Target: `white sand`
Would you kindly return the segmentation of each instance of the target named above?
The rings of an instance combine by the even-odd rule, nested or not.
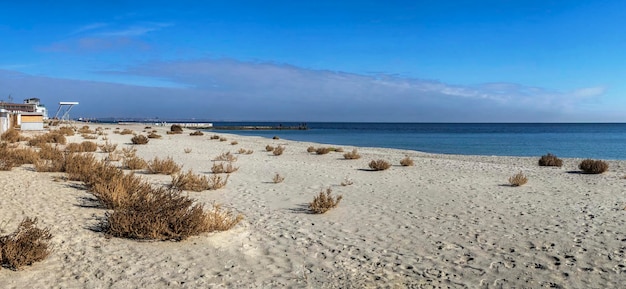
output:
[[[0,174],[0,234],[8,234],[26,216],[39,218],[40,225],[49,226],[53,234],[54,252],[48,259],[18,271],[0,269],[0,288],[390,288],[620,288],[626,281],[626,228],[625,161],[610,161],[610,171],[601,175],[574,174],[580,159],[566,159],[563,168],[538,167],[535,158],[435,155],[394,149],[359,148],[362,159],[345,161],[341,153],[332,152],[326,155],[308,154],[306,148],[317,144],[222,134],[228,141],[209,140],[210,132],[203,136],[165,135],[166,128],[155,128],[164,136],[136,148],[143,159],[171,156],[186,169],[209,175],[213,157],[228,151],[235,153],[239,148],[254,149],[253,155],[237,155],[239,170],[231,175],[229,185],[217,191],[189,192],[190,196],[208,205],[215,201],[244,215],[245,220],[230,231],[200,235],[181,242],[144,242],[106,237],[93,229],[104,215],[105,210],[88,206],[91,195],[71,182],[54,180],[60,173],[36,173],[29,164]],[[308,214],[306,206],[319,191],[329,186],[344,198],[339,206],[323,215]],[[368,171],[367,162],[381,158],[395,164],[389,170],[378,172]],[[508,177],[522,170],[530,179],[523,187],[508,187]],[[131,136],[114,134],[106,129],[110,140],[119,144],[118,149],[129,146]],[[264,150],[266,144],[286,146],[283,156],[274,156]],[[139,174],[157,184],[168,185],[170,176]],[[414,167],[400,167],[398,161],[408,154],[416,161]],[[277,171],[286,178],[283,183],[275,184],[270,181]],[[144,126],[104,126],[128,128],[141,132]],[[349,186],[339,186],[346,176],[355,183]],[[74,142],[84,141],[79,135],[68,138]],[[184,154],[184,148],[192,148],[192,153]]]

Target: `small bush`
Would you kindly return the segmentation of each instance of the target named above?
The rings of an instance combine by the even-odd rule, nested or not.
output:
[[[231,162],[228,162],[228,163],[225,167],[223,163],[214,163],[211,170],[214,174],[223,173],[232,173],[238,170],[238,167],[234,167]]]
[[[14,129],[9,129],[0,136],[0,138],[3,142],[4,141],[11,143],[15,143],[24,140],[19,131],[18,131]]]
[[[347,177],[341,182],[341,186],[348,186],[353,184],[354,182],[350,179]]]
[[[95,132],[96,131],[92,131],[89,126],[84,126],[82,127],[77,131],[81,134],[94,134]]]
[[[246,154],[248,155],[253,153],[253,150],[247,150],[243,148],[240,148],[238,151],[239,154]]]
[[[277,136],[273,136],[274,141],[275,140],[279,140],[280,138]]]
[[[328,154],[331,150],[331,148],[325,147],[319,147],[321,148],[317,148],[315,152],[317,152],[315,153],[319,155]]]
[[[219,140],[220,138],[220,136],[218,135],[213,135],[209,138],[212,140]]]
[[[527,183],[528,180],[526,176],[521,172],[518,173],[512,176],[508,179],[510,185],[515,187],[517,186],[521,186]]]
[[[409,157],[407,156],[401,160],[400,163],[403,166],[414,166],[414,161]]]
[[[345,159],[358,159],[362,156],[358,153],[357,149],[353,149],[353,151],[351,152],[346,153],[343,155]]]
[[[106,178],[98,179],[91,185],[90,192],[104,208],[113,209],[127,208],[131,206],[139,199],[151,194],[152,190],[151,185],[133,174],[124,174],[117,170],[120,173],[112,174],[110,178]],[[112,169],[116,168],[110,167]]]
[[[177,124],[173,124],[172,126],[171,124],[170,130],[171,132],[178,133],[182,133],[183,131],[183,130],[182,126]]]
[[[222,161],[233,162],[237,161],[237,157],[230,153],[230,150],[229,152],[223,153],[215,158],[214,160],[217,161]]]
[[[285,148],[284,147],[279,145],[278,147],[274,148],[273,153],[273,155],[278,156],[283,154]]]
[[[236,145],[239,143],[237,141],[233,141],[232,140],[231,145]]]
[[[595,160],[587,159],[582,161],[579,165],[579,169],[583,171],[584,173],[595,174],[599,174],[603,173],[607,171],[609,167],[608,163],[605,162],[601,160]]]
[[[59,129],[55,131],[50,131],[52,132],[61,134],[65,136],[71,136],[75,135],[75,129],[71,127],[67,126],[63,126],[65,127],[60,127]]]
[[[162,174],[171,175],[180,171],[180,166],[174,162],[172,158],[170,157],[162,160],[157,157],[156,156],[153,160],[149,161],[147,167],[147,171],[152,174]]]
[[[192,170],[187,171],[189,172],[183,174],[179,174],[172,176],[172,187],[179,190],[183,190],[200,192],[201,191],[208,190],[212,187],[209,183],[209,179],[205,176],[198,175],[194,174]]]
[[[391,167],[391,164],[384,160],[380,159],[378,160],[373,160],[369,163],[369,167],[373,170],[378,171],[385,170]]]
[[[28,145],[31,146],[39,146],[46,143],[52,143],[63,144],[63,145],[67,143],[67,141],[64,135],[59,133],[53,132],[48,132],[48,133],[36,136],[30,139],[29,138]]]
[[[137,135],[131,138],[131,142],[136,145],[148,144],[149,140],[146,136],[142,135]]]
[[[129,129],[125,129],[121,131],[120,134],[123,135],[127,135],[135,133],[131,130]]]
[[[270,145],[266,145],[265,150],[269,152],[272,152],[274,149],[274,147]]]
[[[285,178],[278,173],[276,173],[272,180],[273,180],[273,182],[277,184],[278,183],[279,183],[283,182]]]
[[[82,136],[82,138],[90,140],[94,140],[98,138],[99,137],[95,135],[85,134],[80,135]]]
[[[563,163],[563,161],[559,158],[549,153],[547,155],[543,155],[539,160],[538,162],[539,166],[551,166],[562,167]]]
[[[341,195],[336,197],[336,198],[332,196],[332,189],[328,187],[324,193],[324,190],[320,191],[318,195],[314,197],[314,199],[309,205],[309,209],[313,212],[317,214],[322,214],[333,208],[334,208],[338,205],[342,198]]]
[[[138,170],[145,169],[147,166],[147,162],[143,159],[139,157],[135,156],[130,156],[132,157],[125,157],[122,165],[126,168],[132,170]]]
[[[94,152],[97,150],[98,146],[96,143],[89,141],[84,141],[80,143],[80,148],[82,152]]]
[[[225,175],[227,176],[223,178],[222,175],[216,174],[214,174],[209,177],[210,189],[212,190],[216,190],[225,187],[228,181],[230,175]]]
[[[227,138],[223,137],[220,137],[219,141],[222,142],[228,141],[227,140]]]
[[[105,144],[98,145],[101,151],[106,153],[110,153],[115,151],[117,147],[117,144],[113,144],[107,141],[105,141]]]
[[[310,146],[307,148],[307,152],[310,153],[316,152],[316,148],[312,146]]]
[[[191,133],[190,132],[190,136],[202,136],[205,134],[201,131],[197,130]]]
[[[21,148],[19,149],[4,149],[2,152],[2,159],[9,162],[14,166],[20,166],[24,164],[34,164],[40,159],[39,155],[36,151],[32,149]]]
[[[154,132],[152,132],[146,137],[153,139],[158,139],[162,137],[162,136]]]
[[[31,265],[35,262],[43,260],[51,254],[50,243],[52,236],[48,228],[39,229],[36,225],[38,221],[36,217],[33,219],[26,217],[19,225],[16,231],[8,235],[0,237],[0,260],[2,265],[14,270],[18,270],[25,265]]]
[[[192,149],[190,148],[185,148],[184,151],[187,155],[188,154],[192,152]]]

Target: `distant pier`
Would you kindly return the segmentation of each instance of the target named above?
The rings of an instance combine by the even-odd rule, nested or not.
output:
[[[308,128],[306,124],[299,124],[301,125],[293,126],[284,126],[280,125],[274,126],[256,126],[252,125],[236,126],[214,126],[207,129],[216,130],[308,130]]]

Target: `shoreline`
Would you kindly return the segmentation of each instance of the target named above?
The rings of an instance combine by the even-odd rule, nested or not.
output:
[[[116,288],[125,287],[162,288],[173,286],[185,288],[212,287],[247,288],[287,287],[338,288],[349,286],[363,288],[425,286],[447,286],[453,288],[540,287],[552,284],[566,288],[619,287],[626,279],[626,253],[620,251],[626,239],[625,185],[626,160],[608,160],[609,171],[598,176],[576,173],[580,159],[564,158],[563,168],[538,167],[538,157],[517,157],[433,154],[409,150],[368,147],[340,146],[347,152],[356,147],[363,158],[356,160],[344,160],[341,152],[322,155],[307,153],[307,146],[339,146],[214,132],[192,137],[187,129],[181,135],[166,135],[167,127],[154,127],[163,139],[151,139],[148,144],[136,146],[138,155],[146,160],[170,156],[186,170],[191,169],[196,173],[210,175],[212,159],[228,150],[235,154],[239,171],[232,173],[226,188],[213,191],[184,192],[204,205],[217,202],[244,215],[244,220],[232,230],[196,236],[182,242],[144,242],[106,237],[90,229],[106,211],[80,206],[82,200],[91,196],[68,181],[55,181],[56,173],[35,173],[28,164],[0,174],[0,218],[3,231],[12,231],[24,214],[39,218],[41,224],[51,227],[55,250],[49,258],[17,272],[0,269],[0,288],[20,288],[27,286],[93,287]],[[338,207],[322,215],[309,214],[305,207],[315,194],[328,187],[343,198]],[[109,141],[118,144],[118,150],[129,146],[131,136],[112,133],[118,125],[84,124],[107,127]],[[374,159],[385,159],[393,164],[389,170],[377,172],[368,170],[367,163]],[[508,187],[507,178],[520,171],[528,176],[529,183],[520,187]],[[138,170],[137,174],[156,185],[168,185],[171,176],[146,174]],[[286,147],[284,155],[276,156],[263,150],[267,144]],[[398,163],[406,154],[413,158],[416,166],[402,167]],[[275,184],[270,180],[276,172],[286,177],[283,183]],[[118,126],[142,133],[144,125]],[[236,154],[239,148],[255,150],[251,155]],[[70,143],[84,140],[79,134],[67,138]],[[212,133],[224,137],[228,141],[210,140]],[[352,185],[340,186],[345,178],[353,181]]]

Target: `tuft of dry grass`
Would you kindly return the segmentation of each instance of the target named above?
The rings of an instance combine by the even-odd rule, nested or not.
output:
[[[285,147],[279,145],[275,149],[274,147],[273,154],[273,155],[277,156],[282,155],[285,149]]]
[[[216,161],[222,161],[233,162],[237,161],[237,157],[230,153],[230,150],[229,152],[223,153],[218,156],[213,160]]]
[[[227,140],[227,138],[223,137],[220,137],[219,141],[222,142],[228,141]]]
[[[226,177],[221,177],[223,176],[218,174],[214,174],[209,177],[210,187],[211,190],[216,190],[225,187],[228,181],[230,175],[226,175]]]
[[[322,190],[319,193],[309,205],[309,209],[313,212],[317,214],[322,214],[333,208],[334,208],[338,205],[342,198],[342,196],[340,195],[336,197],[332,197],[332,189],[327,187],[326,191]]]
[[[162,137],[162,136],[154,132],[151,132],[147,137],[151,139],[158,139]]]
[[[606,172],[609,168],[609,164],[604,161],[600,160],[584,159],[579,165],[579,169],[585,173],[592,174],[600,174]]]
[[[145,169],[148,165],[146,161],[143,159],[139,157],[135,156],[130,156],[132,157],[125,157],[122,164],[124,168],[126,168],[132,170],[138,170]]]
[[[89,189],[90,193],[94,196],[103,207],[109,209],[115,209],[126,208],[133,205],[138,199],[150,194],[153,189],[149,183],[131,173],[132,174],[125,174],[118,170],[116,171],[119,173],[111,173],[108,178],[96,179]],[[109,166],[110,170],[115,168]]]
[[[213,135],[209,138],[212,140],[219,140],[220,138],[220,136],[218,135]]]
[[[403,166],[414,166],[414,161],[408,156],[407,156],[401,160],[400,163]]]
[[[391,167],[391,164],[384,160],[380,159],[378,160],[373,160],[369,163],[369,167],[373,170],[378,171],[385,170]]]
[[[21,136],[20,132],[15,129],[11,128],[0,135],[0,140],[5,141],[10,143],[14,143],[19,142],[23,140],[25,140],[25,138]]]
[[[188,154],[192,152],[192,149],[190,148],[185,148],[184,151],[187,155]]]
[[[358,152],[357,149],[353,149],[352,152],[345,153],[344,155],[343,155],[345,159],[357,159],[361,158],[361,156]]]
[[[331,148],[325,147],[320,147],[315,150],[315,152],[317,155],[321,155],[328,154],[331,150]]]
[[[255,151],[251,150],[247,150],[243,148],[240,148],[238,151],[239,154],[244,154],[249,155],[253,153]]]
[[[283,182],[285,178],[278,173],[276,173],[273,178],[274,179],[272,179],[275,184],[277,184]]]
[[[40,159],[39,154],[35,150],[27,148],[21,148],[13,149],[5,148],[0,151],[2,158],[6,163],[5,165],[11,164],[14,167],[20,166],[26,164],[34,164]]]
[[[520,186],[521,186],[527,183],[528,180],[526,176],[521,172],[518,173],[512,176],[508,179],[510,185],[515,187]]]
[[[341,182],[341,186],[348,186],[354,184],[354,182],[350,179],[347,177]]]
[[[85,125],[86,126],[84,126],[79,129],[78,128],[78,133],[83,134],[93,134],[96,132],[92,130],[91,131],[90,127]]]
[[[231,145],[236,145],[239,143],[237,141],[233,141],[232,140]]]
[[[63,134],[56,132],[48,132],[48,133],[36,136],[28,140],[28,145],[31,146],[39,146],[46,143],[52,143],[63,144],[63,145],[67,143],[67,140]]]
[[[214,174],[225,173],[232,173],[238,170],[238,167],[233,166],[232,163],[233,162],[228,162],[228,163],[226,166],[222,163],[214,163],[211,169]]]
[[[122,158],[121,154],[114,152],[110,153],[109,152],[106,158],[105,156],[105,161],[110,162],[115,162],[121,160]]]
[[[190,170],[183,174],[177,174],[172,176],[172,182],[171,187],[180,190],[194,191],[198,192],[211,189],[211,186],[209,182],[209,179],[205,176],[198,175],[194,174],[192,170]]]
[[[114,144],[110,143],[107,139],[104,144],[99,145],[99,147],[101,151],[106,153],[110,153],[115,151],[117,147],[117,144]]]
[[[182,126],[177,124],[172,124],[170,128],[170,132],[174,133],[175,134],[179,134],[183,132],[183,130]]]
[[[146,144],[150,141],[149,140],[146,136],[142,135],[137,135],[131,138],[131,142],[136,145],[141,145]]]
[[[312,146],[310,146],[307,148],[307,152],[310,153],[316,152],[316,148]]]
[[[269,152],[271,152],[275,149],[274,147],[270,145],[266,145],[265,150]]]
[[[87,134],[82,134],[81,136],[83,139],[94,140],[98,138],[98,136],[97,135]]]
[[[197,130],[191,133],[190,132],[190,136],[202,136],[205,134],[201,131]]]
[[[59,127],[58,130],[54,131],[50,131],[53,133],[57,133],[61,134],[65,136],[71,136],[75,135],[75,129],[71,127],[67,126],[62,126],[64,127]]]
[[[160,159],[156,156],[154,159],[148,162],[147,169],[148,173],[155,174],[162,174],[171,175],[180,171],[181,167],[177,164],[174,161],[171,157],[164,159]]]
[[[33,219],[26,217],[19,225],[16,231],[8,235],[0,237],[0,264],[14,270],[18,270],[25,265],[31,265],[36,262],[43,260],[50,255],[51,251],[50,241],[53,237],[48,228],[41,229],[36,226],[38,219],[36,218]]]
[[[134,134],[134,132],[132,130],[128,129],[123,129],[120,133],[121,135],[125,135]]]
[[[549,153],[546,155],[544,155],[539,159],[538,164],[540,166],[553,166],[560,167],[563,165],[563,161],[559,158],[556,156]]]
[[[277,136],[273,136],[274,141],[275,140],[279,140],[280,138]]]

